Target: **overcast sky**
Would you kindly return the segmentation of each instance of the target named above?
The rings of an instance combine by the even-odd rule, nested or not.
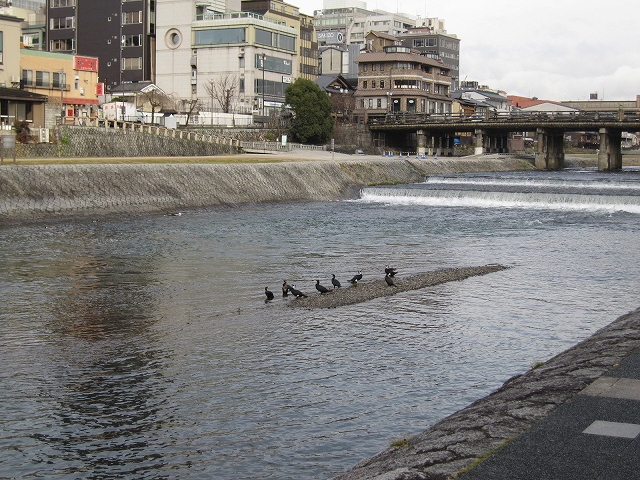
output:
[[[460,68],[461,79],[473,80],[510,94],[558,101],[589,99],[589,94],[597,91],[599,100],[634,100],[640,93],[640,0],[422,0],[367,0],[367,8],[401,12],[424,17],[437,17],[443,19],[448,33],[457,35],[461,39]],[[299,5],[302,12],[312,14],[314,10],[323,8],[322,0],[289,0],[290,3]]]

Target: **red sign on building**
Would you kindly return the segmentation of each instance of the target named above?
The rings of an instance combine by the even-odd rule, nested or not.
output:
[[[96,95],[99,96],[104,95],[104,83],[97,83],[96,86]]]
[[[98,72],[98,59],[94,57],[90,57],[74,56],[74,69],[81,71],[87,71]]]

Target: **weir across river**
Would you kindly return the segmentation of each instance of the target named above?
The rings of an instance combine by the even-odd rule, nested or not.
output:
[[[447,156],[453,154],[454,142],[455,137],[465,133],[475,135],[475,153],[509,153],[508,139],[510,134],[517,133],[533,136],[537,142],[535,157],[535,168],[542,170],[556,170],[564,167],[564,137],[567,132],[597,132],[599,138],[598,169],[602,171],[622,169],[622,151],[621,142],[623,132],[640,132],[640,112],[614,111],[594,112],[537,112],[533,113],[517,112],[494,114],[479,118],[440,114],[389,114],[383,117],[370,117],[368,125],[378,143],[404,136],[408,143],[415,143],[417,155],[434,155]]]

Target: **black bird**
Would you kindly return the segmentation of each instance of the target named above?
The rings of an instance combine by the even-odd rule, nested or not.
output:
[[[390,265],[386,265],[385,268],[385,274],[391,276],[389,277],[394,277],[397,272],[398,271],[394,268],[388,266]]]
[[[303,297],[305,298],[308,296],[296,289],[295,290],[295,285],[292,285],[288,287],[289,292],[295,296],[297,298]]]
[[[363,276],[360,270],[358,273],[352,277],[349,281],[351,282],[349,283],[355,284],[362,279]]]
[[[321,293],[319,294],[323,294],[332,291],[322,285],[320,285],[319,280],[316,280],[316,283],[315,288]]]
[[[392,277],[388,272],[385,276],[385,280],[388,286],[396,286]]]
[[[332,277],[331,282],[334,287],[334,290],[337,287],[341,287],[341,283],[335,278],[335,274],[332,274]]]
[[[267,286],[266,288],[265,286],[265,293],[267,301],[273,300],[274,299],[274,295],[273,292],[269,291]]]
[[[282,289],[282,295],[283,297],[287,297],[289,292],[289,285],[288,285],[286,280],[283,280]]]

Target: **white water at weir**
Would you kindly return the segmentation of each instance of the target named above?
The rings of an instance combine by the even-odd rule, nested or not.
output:
[[[367,187],[362,190],[361,200],[365,202],[413,205],[489,208],[512,208],[560,210],[622,212],[640,214],[640,176],[631,174],[625,178],[607,179],[605,174],[577,175],[572,178],[554,178],[552,172],[543,177],[515,178],[508,176],[430,176],[423,183],[401,186]]]

